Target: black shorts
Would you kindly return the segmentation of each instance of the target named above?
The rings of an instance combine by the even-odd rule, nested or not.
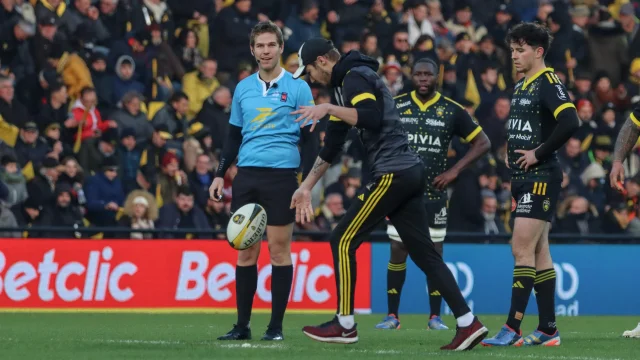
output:
[[[426,209],[428,216],[428,220],[429,228],[436,229],[441,229],[447,227],[448,212],[446,199],[433,200],[429,200],[425,198],[424,200]]]
[[[562,181],[557,179],[551,180],[544,179],[536,181],[513,181],[511,191],[513,197],[517,204],[513,214],[514,218],[518,217],[538,219],[551,222],[556,209]]]
[[[232,188],[232,196],[231,211],[232,213],[241,207],[249,203],[256,203],[262,206],[265,210],[267,214],[267,224],[271,226],[280,226],[287,225],[295,221],[295,209],[290,209],[292,196],[298,187],[297,171],[293,169],[282,169],[247,167],[239,167],[237,174],[233,181]]]

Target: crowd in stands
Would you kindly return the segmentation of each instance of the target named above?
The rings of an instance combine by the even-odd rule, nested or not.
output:
[[[229,217],[232,182],[237,169],[233,166],[226,175],[224,202],[210,201],[208,191],[224,143],[233,92],[238,82],[257,71],[249,47],[249,30],[260,21],[271,20],[281,27],[285,37],[283,67],[292,73],[298,67],[297,50],[306,39],[319,36],[330,38],[343,53],[355,48],[379,61],[381,76],[393,95],[412,90],[410,72],[413,61],[427,56],[440,64],[439,91],[462,104],[483,127],[492,142],[491,154],[464,172],[450,188],[449,231],[479,232],[489,235],[512,231],[510,181],[504,163],[511,90],[522,75],[515,73],[504,38],[509,28],[523,20],[546,24],[555,37],[545,61],[568,87],[583,125],[559,153],[564,174],[563,191],[551,232],[580,234],[639,234],[640,152],[636,149],[626,163],[628,179],[623,194],[610,190],[607,176],[616,135],[631,109],[640,104],[640,9],[637,1],[611,0],[123,0],[0,0],[0,228],[30,228],[24,232],[0,231],[3,237],[211,238],[207,230],[224,230]],[[350,134],[340,162],[333,165],[314,190],[315,222],[297,229],[327,231],[335,227],[359,189],[370,181],[361,145],[355,132]],[[463,156],[468,146],[455,139],[448,154],[452,163]],[[328,89],[310,84],[317,104],[331,101]],[[79,232],[85,227],[123,228],[129,232]],[[65,232],[38,230],[39,226],[61,226]],[[202,233],[186,234],[178,229],[200,229]],[[322,123],[317,135],[323,140]],[[144,229],[158,229],[152,235]]]

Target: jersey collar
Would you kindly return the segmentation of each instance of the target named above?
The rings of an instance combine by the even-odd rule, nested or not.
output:
[[[416,104],[420,109],[423,112],[427,110],[429,106],[433,105],[435,103],[440,99],[441,95],[439,92],[436,92],[433,98],[425,103],[422,103],[418,98],[416,94],[415,90],[411,92],[411,97]]]
[[[259,72],[256,72],[256,78],[261,86],[262,88],[262,96],[266,96],[268,90],[266,86],[266,82],[261,79],[259,75]],[[271,86],[271,87],[281,79],[282,79],[286,71],[284,68],[281,68],[281,71],[279,75],[274,79],[270,82]]]
[[[554,69],[549,67],[547,67],[535,74],[530,78],[525,80],[523,84],[522,88],[524,91],[529,84],[530,84],[543,74],[548,71],[554,72]]]

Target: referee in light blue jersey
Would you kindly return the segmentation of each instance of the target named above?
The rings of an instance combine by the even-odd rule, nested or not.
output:
[[[238,84],[233,97],[229,130],[216,176],[210,188],[210,196],[217,201],[222,200],[223,179],[228,167],[238,158],[238,171],[232,186],[232,213],[247,203],[257,203],[264,207],[268,215],[267,234],[272,267],[272,311],[270,323],[262,339],[275,341],[283,340],[282,323],[290,292],[293,274],[290,246],[295,215],[295,210],[290,209],[291,199],[298,186],[297,174],[301,161],[299,144],[302,150],[303,170],[304,175],[310,171],[319,149],[319,139],[310,126],[300,127],[291,113],[303,106],[315,105],[309,85],[303,80],[296,79],[279,65],[283,49],[283,36],[280,29],[272,22],[261,22],[253,28],[250,37],[251,51],[259,66],[259,72],[248,77]],[[236,270],[236,296],[238,319],[232,330],[217,339],[222,340],[246,340],[251,338],[250,321],[253,300],[257,286],[258,273],[256,264],[260,250],[259,244],[239,252]]]

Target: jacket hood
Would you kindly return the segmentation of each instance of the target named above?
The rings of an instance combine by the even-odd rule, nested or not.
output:
[[[349,71],[355,67],[364,66],[371,68],[373,71],[377,72],[379,68],[379,63],[374,59],[361,53],[358,51],[352,50],[342,56],[333,69],[331,81],[332,86],[336,87],[341,85],[344,78]]]
[[[118,58],[118,59],[115,66],[115,70],[116,74],[121,80],[125,81],[132,80],[133,78],[126,80],[122,79],[122,75],[120,69],[121,64],[125,61],[128,61],[132,66],[132,73],[135,74],[136,66],[134,59],[130,56],[128,55],[123,55]]]

